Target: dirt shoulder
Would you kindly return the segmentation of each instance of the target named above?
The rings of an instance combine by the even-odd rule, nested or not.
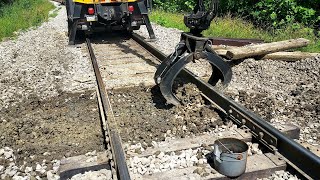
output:
[[[85,51],[86,46],[82,44],[74,46],[68,46],[67,28],[65,6],[58,7],[58,15],[39,27],[20,34],[16,39],[2,42],[0,44],[0,142],[0,172],[1,178],[11,178],[18,176],[31,178],[53,176],[57,169],[52,170],[53,164],[57,164],[61,158],[82,154],[91,151],[102,151],[104,147],[96,98],[95,80],[90,61]]]

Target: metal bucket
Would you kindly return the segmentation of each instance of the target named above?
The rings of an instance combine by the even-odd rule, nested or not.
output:
[[[244,142],[238,139],[232,138],[222,138],[224,139],[219,139],[215,141],[214,146],[214,150],[213,154],[214,158],[214,168],[220,173],[226,176],[231,177],[237,177],[244,173],[246,169],[247,157],[248,145]]]

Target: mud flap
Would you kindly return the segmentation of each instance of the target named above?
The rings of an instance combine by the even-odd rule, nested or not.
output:
[[[66,9],[67,13],[68,29],[69,45],[74,45],[75,43],[76,35],[77,31],[78,19],[80,19],[82,6],[81,5],[81,4],[74,3],[72,0],[66,0]]]
[[[154,32],[149,19],[148,15],[148,11],[145,5],[144,1],[140,1],[137,3],[139,8],[142,15],[148,31],[150,39],[156,39]]]
[[[74,21],[69,24],[69,23],[68,21],[68,26],[71,26],[67,28],[71,28],[68,30],[69,34],[68,32],[69,40],[69,45],[75,45],[75,41],[77,30],[77,28],[78,20],[76,20]]]

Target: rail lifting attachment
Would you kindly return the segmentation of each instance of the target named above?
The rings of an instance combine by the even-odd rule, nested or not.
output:
[[[212,0],[210,7],[207,12],[204,5],[203,0],[198,0],[193,12],[191,14],[184,16],[184,22],[186,26],[191,30],[187,33],[185,32],[181,33],[180,41],[176,47],[174,52],[165,59],[158,67],[154,77],[156,84],[159,85],[162,94],[167,101],[168,104],[179,105],[181,101],[173,94],[172,89],[173,83],[175,79],[181,70],[190,62],[194,62],[199,59],[205,59],[211,64],[212,68],[212,72],[211,76],[208,81],[211,85],[215,85],[220,79],[222,84],[222,85],[226,86],[231,80],[232,74],[231,68],[227,62],[215,53],[211,47],[212,43],[208,38],[202,36],[202,31],[208,29],[217,9],[218,4],[218,0]]]

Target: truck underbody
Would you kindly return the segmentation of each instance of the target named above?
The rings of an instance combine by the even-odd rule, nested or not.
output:
[[[66,0],[66,5],[68,20],[68,28],[69,44],[75,44],[75,40],[78,32],[82,31],[88,34],[98,31],[111,31],[124,30],[130,32],[134,30],[138,30],[141,25],[146,25],[149,33],[150,39],[156,39],[152,28],[150,22],[148,15],[147,0],[143,0],[131,2],[120,2],[104,3],[88,4],[75,2],[71,0]]]

